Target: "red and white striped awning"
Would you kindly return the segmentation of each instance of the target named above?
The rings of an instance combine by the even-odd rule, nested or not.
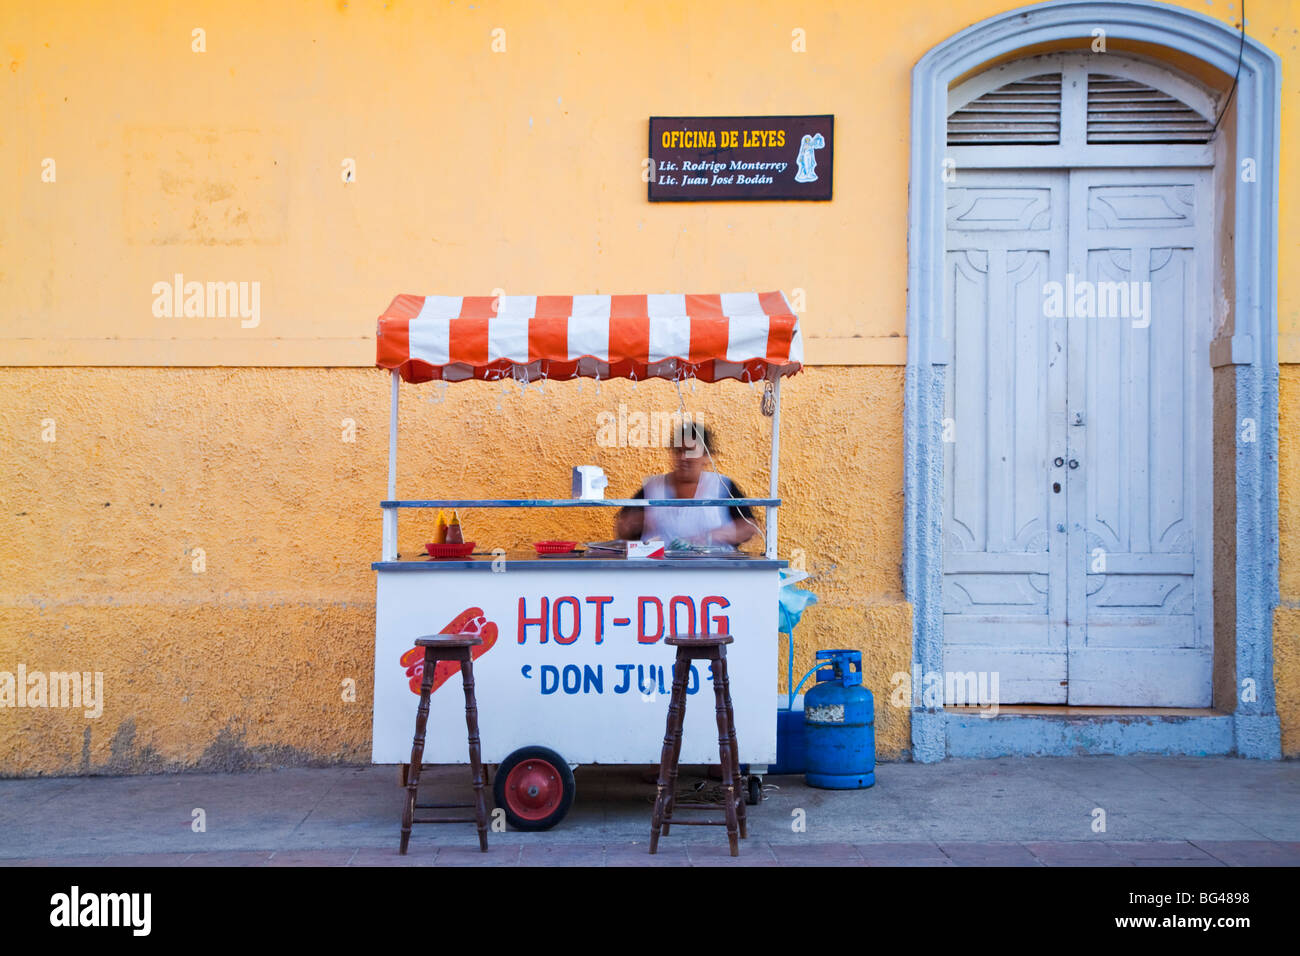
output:
[[[377,366],[399,372],[405,381],[488,379],[648,378],[757,381],[795,374],[802,368],[803,346],[798,321],[782,291],[764,293],[537,296],[397,296],[377,321]]]

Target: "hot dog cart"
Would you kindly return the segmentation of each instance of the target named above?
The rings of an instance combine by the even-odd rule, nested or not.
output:
[[[775,762],[778,598],[777,499],[781,379],[802,368],[802,342],[796,317],[782,292],[700,295],[604,295],[465,297],[400,295],[377,320],[377,365],[392,371],[388,487],[383,513],[382,559],[373,564],[377,580],[372,760],[400,765],[409,760],[421,675],[414,639],[431,633],[472,631],[482,637],[474,662],[483,761],[496,766],[494,796],[515,828],[544,829],[560,821],[574,799],[573,766],[590,763],[657,764],[675,655],[662,639],[674,633],[730,632],[729,673],[742,764],[749,763],[751,799],[767,766]],[[732,379],[763,385],[763,412],[771,417],[769,496],[765,498],[632,500],[398,499],[396,492],[399,382],[567,380],[580,377],[717,381]],[[631,559],[595,549],[559,555],[483,550],[458,558],[398,557],[397,517],[402,509],[713,507],[743,505],[765,509],[764,554],[670,552],[662,559]],[[440,730],[464,726],[459,665],[444,661],[435,674],[425,758],[428,763],[465,763],[464,734]],[[690,675],[681,764],[708,764],[718,759],[709,668],[696,666]]]

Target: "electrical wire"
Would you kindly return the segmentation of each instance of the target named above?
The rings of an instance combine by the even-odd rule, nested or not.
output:
[[[690,413],[686,410],[680,387],[680,376],[673,379],[679,401],[679,408],[684,420]],[[710,464],[713,470],[721,478],[721,474],[706,442],[699,440],[709,458]],[[741,518],[753,528],[755,532],[761,536],[765,533],[753,520],[742,513]],[[732,492],[732,485],[728,482],[723,482],[723,486],[729,497],[735,501],[736,497]]]
[[[1227,97],[1211,132],[1212,137],[1216,132],[1231,103],[1237,87],[1244,53],[1244,44],[1246,37],[1246,9],[1245,0],[1242,0],[1241,23],[1241,38],[1236,71]]]

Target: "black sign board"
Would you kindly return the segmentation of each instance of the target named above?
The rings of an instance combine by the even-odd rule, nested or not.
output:
[[[649,201],[772,200],[830,200],[832,196],[833,144],[833,115],[806,116],[650,117],[650,168]]]

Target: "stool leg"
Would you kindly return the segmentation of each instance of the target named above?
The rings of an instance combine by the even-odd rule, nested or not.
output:
[[[718,728],[718,740],[726,818],[726,827],[731,856],[738,856],[738,818],[736,804],[736,794],[737,788],[733,773],[733,762],[727,716],[725,665],[720,658],[715,658],[712,663],[714,678],[716,723]]]
[[[742,782],[738,757],[739,750],[735,727],[734,711],[729,690],[729,680],[724,647],[721,652],[721,667],[732,763],[732,774],[738,797],[737,801],[739,834],[742,839],[747,838],[747,827],[746,792]]]
[[[420,700],[418,707],[410,762],[406,777],[406,798],[404,802],[399,850],[399,854],[406,855],[409,843],[422,761],[435,665],[431,648],[425,647]]]
[[[464,692],[469,755],[475,794],[475,815],[481,852],[487,853],[487,815],[484,788],[484,772],[481,760],[481,752],[471,653],[466,648],[461,666]]]
[[[653,855],[657,852],[657,845],[664,819],[664,814],[670,794],[670,779],[675,779],[676,773],[675,755],[676,751],[675,734],[679,732],[681,715],[684,710],[684,682],[680,682],[679,675],[675,673],[666,722],[666,729],[662,747],[655,805],[652,817],[652,829],[649,846],[649,853]]]
[[[668,793],[662,826],[663,835],[669,835],[672,813],[674,809],[679,771],[679,763],[683,732],[686,691],[689,681],[691,662],[688,658],[679,658],[674,665],[673,693],[682,703],[676,719],[673,735],[673,746]]]

